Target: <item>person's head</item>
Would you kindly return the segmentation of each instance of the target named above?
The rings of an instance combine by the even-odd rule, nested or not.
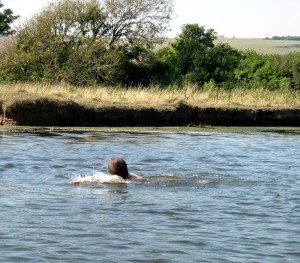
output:
[[[117,175],[123,178],[124,179],[126,179],[129,174],[128,171],[127,165],[125,161],[123,159],[119,158],[111,158],[108,162],[108,169],[110,174],[113,175]]]

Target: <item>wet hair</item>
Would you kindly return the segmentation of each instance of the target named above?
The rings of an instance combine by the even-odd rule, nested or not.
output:
[[[119,158],[111,158],[108,162],[108,169],[110,174],[113,175],[117,175],[123,178],[124,179],[126,179],[129,174],[128,171],[127,165],[125,161],[123,159]]]

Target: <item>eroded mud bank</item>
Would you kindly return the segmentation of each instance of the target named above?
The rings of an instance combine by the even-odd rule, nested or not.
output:
[[[43,99],[18,102],[5,107],[0,100],[0,122],[5,125],[38,126],[92,126],[96,127],[107,126],[186,126],[210,125],[217,126],[300,126],[300,109],[261,109],[227,108],[209,108],[193,107],[183,104],[171,107],[167,107],[162,109],[148,108],[121,108],[115,107],[91,108],[83,106],[71,101],[59,101]]]

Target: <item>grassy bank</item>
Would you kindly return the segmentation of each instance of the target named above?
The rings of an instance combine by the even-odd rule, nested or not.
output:
[[[284,90],[271,91],[263,89],[255,89],[251,90],[241,89],[236,89],[229,91],[218,89],[211,89],[199,90],[196,86],[188,85],[181,89],[160,89],[155,87],[151,88],[130,88],[126,89],[119,87],[76,88],[66,85],[19,84],[0,84],[0,99],[4,108],[9,106],[16,102],[40,99],[40,98],[52,100],[65,101],[71,101],[90,108],[108,107],[133,108],[162,108],[175,106],[182,103],[195,107],[241,108],[285,108],[289,109],[294,108],[300,108],[300,92],[292,92]]]
[[[199,127],[216,126],[300,126],[300,92],[236,89],[229,91],[215,88],[200,90],[194,86],[187,86],[182,89],[161,89],[154,87],[150,88],[130,88],[126,89],[119,87],[76,88],[66,85],[41,85],[23,84],[5,85],[1,84],[0,89],[0,123],[6,125],[35,126],[58,126],[69,127],[73,126],[96,127],[121,127],[132,126],[137,127],[148,126],[195,126]]]

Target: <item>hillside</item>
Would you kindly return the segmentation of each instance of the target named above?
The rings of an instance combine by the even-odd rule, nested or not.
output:
[[[289,53],[289,52],[300,51],[300,41],[282,40],[276,40],[258,39],[252,38],[254,39],[242,38],[224,38],[222,39],[218,39],[214,42],[217,43],[227,43],[233,47],[242,50],[254,50],[260,53],[269,54],[274,54],[274,53],[283,55]]]
[[[283,55],[289,53],[289,52],[300,51],[300,41],[284,40],[271,40],[255,38],[224,38],[215,40],[215,44],[222,43],[227,43],[233,47],[242,50],[254,50],[260,53],[269,54],[276,53],[274,54],[279,54]],[[12,41],[15,41],[15,38],[0,37],[0,51],[2,46]],[[170,39],[162,45],[165,46],[172,40]],[[159,48],[160,46],[156,47]]]

